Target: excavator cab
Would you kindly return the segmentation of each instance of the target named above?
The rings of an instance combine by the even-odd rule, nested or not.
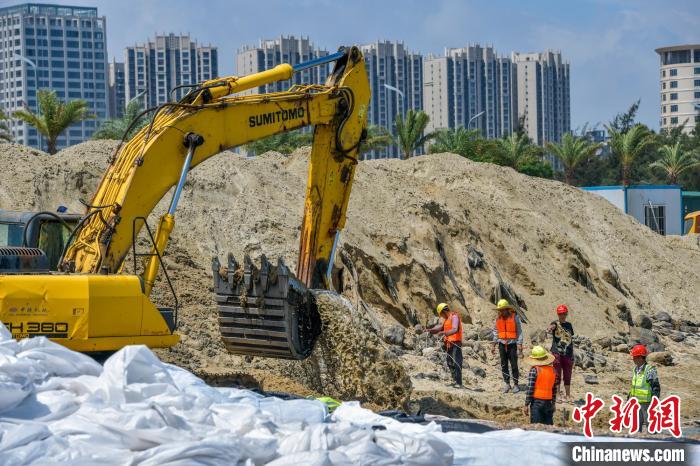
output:
[[[34,273],[56,271],[64,249],[68,242],[71,234],[80,219],[80,215],[61,212],[29,212],[0,210],[0,273]]]

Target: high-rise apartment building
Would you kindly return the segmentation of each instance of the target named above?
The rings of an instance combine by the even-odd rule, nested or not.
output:
[[[660,122],[660,127],[666,131],[685,124],[683,132],[690,133],[700,121],[700,44],[694,45],[682,45],[659,48],[655,50],[660,56],[661,113]]]
[[[87,140],[108,112],[106,37],[106,18],[98,16],[98,8],[28,3],[0,8],[0,108],[8,115],[24,107],[38,111],[36,93],[40,89],[52,89],[61,100],[85,99],[94,118],[71,126],[57,141],[58,149]],[[46,144],[36,130],[22,122],[13,119],[9,124],[15,142],[46,150]]]
[[[156,36],[154,40],[147,43],[126,48],[124,65],[125,81],[125,97],[127,101],[144,92],[147,105],[151,107],[173,100],[178,100],[190,90],[186,87],[177,87],[196,84],[203,81],[212,79],[218,76],[218,53],[216,47],[199,45],[187,35],[180,36],[172,34]]]
[[[452,128],[461,127],[479,129],[485,137],[495,138],[512,133],[515,122],[513,65],[509,58],[498,56],[492,47],[482,47],[477,44],[462,48],[446,49],[444,56],[438,57],[431,56],[424,59],[423,70],[424,78],[423,108],[430,118],[428,131],[444,128]]]
[[[420,54],[409,52],[402,42],[379,41],[371,44],[360,46],[364,57],[371,90],[371,99],[368,111],[368,124],[381,126],[386,128],[395,136],[395,121],[397,115],[404,114],[409,110],[423,110],[423,58]],[[364,158],[398,157],[398,152],[396,148],[389,148],[369,154]]]
[[[110,118],[119,118],[123,116],[126,104],[125,91],[125,80],[124,63],[116,62],[114,59],[109,65],[108,81],[109,93],[109,114]]]
[[[308,37],[297,38],[293,36],[281,36],[280,38],[269,40],[261,40],[258,46],[247,46],[237,51],[236,62],[236,74],[240,76],[248,75],[269,69],[282,63],[287,63],[294,65],[329,55],[328,51],[316,48]],[[295,84],[323,84],[327,80],[330,68],[327,64],[319,67],[309,68],[295,74],[291,80],[281,81],[273,83],[243,92],[242,94],[267,93],[285,91]]]
[[[535,143],[542,145],[549,141],[559,142],[563,134],[570,131],[571,122],[570,115],[570,90],[569,63],[564,61],[560,52],[548,51],[544,53],[521,53],[513,52],[512,59],[516,71],[515,78],[516,86],[517,118],[518,124],[522,123],[526,132]]]

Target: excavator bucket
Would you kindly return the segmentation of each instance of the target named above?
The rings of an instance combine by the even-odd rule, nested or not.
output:
[[[274,267],[263,254],[259,268],[254,266],[250,258],[246,255],[242,266],[229,254],[227,266],[223,268],[217,257],[213,258],[214,285],[219,315],[219,325],[223,341],[228,351],[235,354],[300,360],[309,356],[321,331],[321,321],[312,293],[294,275],[280,258]]]

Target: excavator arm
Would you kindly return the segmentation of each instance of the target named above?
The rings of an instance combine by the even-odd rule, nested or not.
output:
[[[308,289],[329,287],[328,279],[338,235],[344,224],[359,147],[364,136],[370,92],[362,54],[355,46],[325,58],[293,67],[286,64],[249,76],[218,79],[203,83],[178,102],[165,104],[156,111],[151,122],[117,150],[60,263],[62,291],[54,290],[32,293],[29,299],[46,303],[53,296],[84,323],[57,340],[77,349],[109,350],[128,342],[165,346],[173,343],[165,334],[166,326],[158,326],[155,306],[141,312],[141,322],[150,322],[151,334],[166,336],[154,342],[143,340],[144,327],[137,333],[133,328],[117,340],[106,339],[100,344],[69,344],[71,339],[90,340],[92,327],[103,327],[119,317],[131,318],[121,301],[121,310],[104,304],[112,292],[125,298],[132,297],[145,309],[171,232],[174,227],[177,204],[188,173],[200,163],[225,150],[283,132],[315,125],[309,168],[296,278],[288,273],[282,261],[274,271],[284,275],[285,289],[279,292],[282,280],[275,277],[268,285],[277,287],[271,302],[285,301],[282,311],[272,313],[268,321],[281,312],[291,350],[284,352],[277,343],[269,355],[299,359],[309,354],[318,330]],[[227,328],[244,329],[232,339],[243,340],[242,346],[228,345],[232,351],[246,353],[248,333],[261,338],[250,323],[273,304],[264,305],[268,286],[260,287],[260,273],[246,258],[244,267],[230,258],[228,266],[242,270],[226,272],[240,277],[248,273],[249,281],[221,280],[227,275],[215,272],[218,288],[226,297],[219,300],[235,299],[234,307],[244,313],[229,323],[223,316],[222,331]],[[124,287],[123,264],[146,220],[158,203],[172,189],[173,193],[168,211],[160,218],[150,254],[138,279],[141,284],[140,296],[133,296],[133,281],[129,281],[129,292]],[[294,86],[287,92],[240,96],[235,94],[273,82],[290,79],[298,70],[332,61],[335,66],[325,85]],[[22,283],[23,276],[0,276],[0,283],[8,291],[35,290],[35,284]],[[0,321],[19,296],[9,297],[0,290]],[[299,327],[314,328],[312,337],[299,346]],[[94,308],[90,294],[95,286],[99,291],[101,309]],[[84,318],[90,313],[111,315],[105,320]],[[73,308],[66,304],[72,293],[81,305]],[[274,331],[262,336],[264,341],[274,341]],[[99,335],[110,334],[107,328],[99,328]],[[257,292],[257,301],[249,298]],[[54,277],[45,277],[48,284]]]

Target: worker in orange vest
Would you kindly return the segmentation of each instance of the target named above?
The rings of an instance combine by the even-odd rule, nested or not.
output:
[[[511,391],[510,383],[511,375],[509,372],[509,364],[512,374],[513,384],[512,393],[516,393],[520,392],[519,382],[518,355],[523,356],[522,349],[523,337],[520,319],[512,305],[505,298],[498,301],[496,309],[498,312],[493,332],[493,339],[492,354],[494,354],[498,346],[503,379],[505,383],[503,390],[504,393]]]
[[[462,367],[463,361],[462,346],[462,338],[463,332],[461,319],[458,313],[450,310],[448,304],[444,303],[440,303],[437,307],[435,313],[441,318],[437,325],[426,330],[432,334],[436,334],[443,337],[443,348],[447,356],[447,364],[454,380],[453,387],[458,388],[462,388]]]
[[[536,346],[532,348],[529,361],[532,366],[528,375],[528,386],[524,410],[525,414],[530,416],[530,420],[531,424],[538,423],[549,425],[553,425],[553,415],[555,410],[556,394],[559,383],[559,375],[556,373],[552,364],[556,360],[554,356],[541,346]]]

